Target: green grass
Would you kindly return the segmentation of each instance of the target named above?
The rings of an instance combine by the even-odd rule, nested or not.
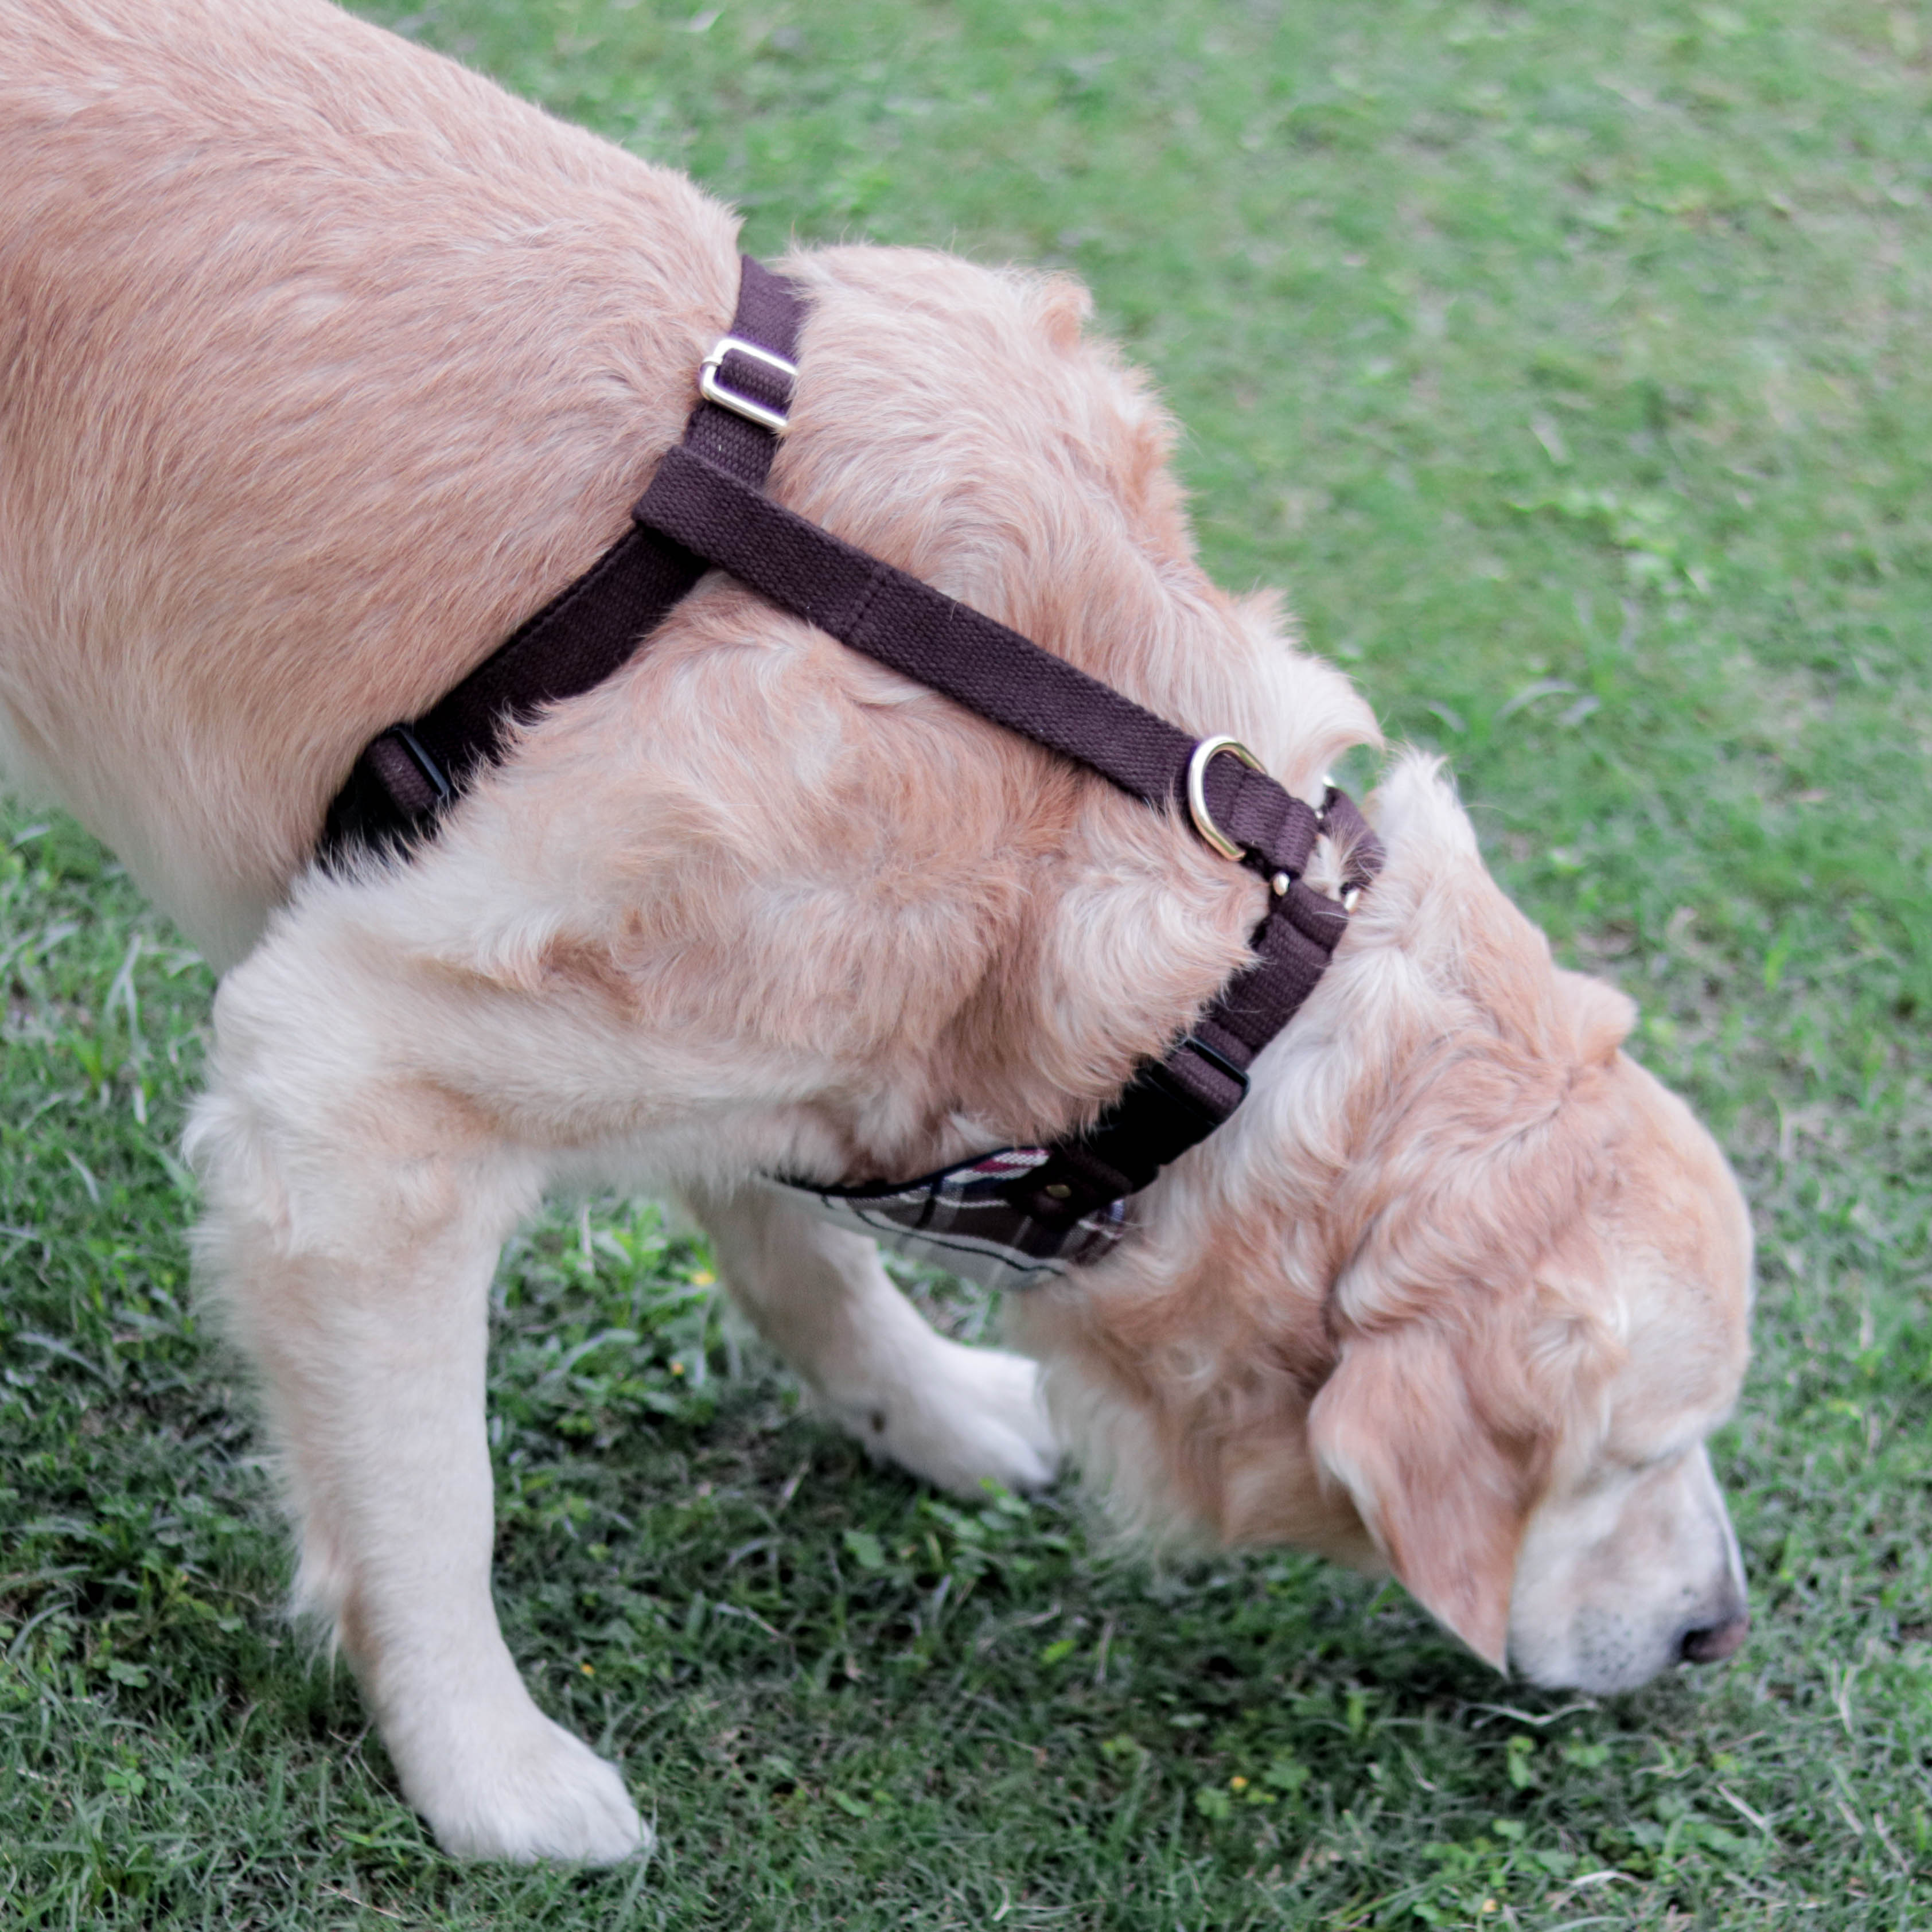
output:
[[[701,1256],[632,1204],[560,1210],[506,1259],[493,1398],[501,1484],[499,1590],[510,1640],[547,1705],[620,1757],[662,1844],[650,1866],[598,1875],[454,1866],[401,1806],[356,1695],[278,1621],[287,1561],[242,1389],[186,1292],[188,1187],[172,1152],[205,1040],[208,977],[79,832],[16,812],[0,855],[0,956],[7,976],[0,1151],[0,1925],[574,1927],[1888,1926],[1932,1918],[1932,244],[1927,16],[1869,5],[1276,4],[759,5],[444,0],[368,10],[707,184],[747,210],[749,245],[851,235],[1068,266],[1172,400],[1208,558],[1224,581],[1284,585],[1314,646],[1356,674],[1391,730],[1451,754],[1500,875],[1572,957],[1637,994],[1642,1054],[1713,1120],[1747,1180],[1762,1240],[1759,1352],[1741,1418],[1718,1444],[1751,1575],[1758,1627],[1736,1664],[1598,1703],[1522,1693],[1462,1656],[1400,1595],[1294,1558],[1154,1568],[1096,1541],[1069,1497],[959,1509],[864,1464],[755,1356],[736,1375]]]

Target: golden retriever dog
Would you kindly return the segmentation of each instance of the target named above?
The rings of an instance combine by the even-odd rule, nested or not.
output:
[[[1745,1360],[1750,1242],[1741,1197],[1712,1140],[1620,1047],[1631,1010],[1615,991],[1563,970],[1488,876],[1454,795],[1426,760],[1396,760],[1374,807],[1388,856],[1310,1004],[1258,1060],[1246,1104],[1131,1204],[1131,1232],[1107,1261],[1015,1300],[1021,1354],[959,1347],[924,1326],[862,1238],[826,1224],[763,1178],[898,1178],[1082,1124],[1183,1030],[1243,961],[1268,888],[1163,814],[896,676],[714,573],[617,675],[531,723],[412,858],[314,865],[325,805],[372,735],[425,709],[609,544],[693,404],[698,365],[734,313],[735,222],[695,188],[317,0],[40,0],[0,10],[0,711],[11,779],[64,800],[221,968],[211,1081],[190,1135],[207,1195],[201,1265],[263,1384],[301,1545],[298,1593],[352,1660],[408,1797],[453,1851],[515,1858],[616,1859],[644,1836],[622,1778],[534,1704],[498,1630],[490,1588],[493,1486],[484,1412],[488,1293],[501,1241],[553,1184],[618,1184],[681,1197],[707,1228],[731,1294],[829,1408],[878,1453],[945,1486],[1045,1483],[1064,1446],[1131,1520],[1222,1545],[1286,1542],[1389,1570],[1479,1655],[1540,1684],[1606,1692],[1735,1648],[1746,1628],[1739,1557],[1703,1444],[1735,1400]],[[1076,286],[923,252],[849,247],[795,254],[784,266],[809,298],[795,406],[769,485],[779,500],[1072,660],[1194,734],[1235,734],[1301,796],[1376,726],[1343,677],[1292,646],[1270,603],[1222,595],[1196,562],[1156,404],[1084,323]]]

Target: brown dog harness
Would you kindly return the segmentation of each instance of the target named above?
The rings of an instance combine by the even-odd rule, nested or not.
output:
[[[1379,867],[1382,850],[1352,800],[1330,787],[1318,812],[1288,793],[1232,737],[1195,738],[1022,636],[786,509],[763,489],[790,406],[803,305],[790,285],[747,256],[733,327],[702,364],[700,404],[634,509],[632,529],[427,714],[384,731],[365,748],[328,810],[320,852],[327,864],[362,846],[405,852],[506,744],[506,725],[591,688],[621,667],[706,571],[716,568],[853,648],[1090,770],[1159,810],[1181,807],[1212,849],[1269,881],[1269,910],[1250,940],[1255,956],[1164,1060],[1148,1063],[1090,1131],[1044,1148],[1010,1149],[916,1182],[847,1189],[797,1183],[828,1206],[843,1203],[873,1232],[919,1237],[963,1273],[978,1254],[1024,1277],[1098,1258],[1119,1238],[1124,1200],[1229,1117],[1246,1094],[1251,1062],[1306,1002],[1346,927],[1347,910]],[[1340,904],[1308,888],[1301,878],[1317,838],[1326,833],[1345,855],[1348,871]],[[941,1239],[956,1222],[973,1230],[956,1246]]]

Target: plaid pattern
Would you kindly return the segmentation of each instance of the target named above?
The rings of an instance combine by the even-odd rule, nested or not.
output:
[[[1002,1150],[913,1181],[841,1189],[788,1181],[778,1184],[838,1225],[890,1241],[901,1252],[992,1288],[1022,1290],[1105,1258],[1125,1232],[1124,1202],[1116,1200],[1072,1222],[1037,1220],[1006,1197],[1006,1192],[1050,1158],[1048,1150],[1035,1147]]]

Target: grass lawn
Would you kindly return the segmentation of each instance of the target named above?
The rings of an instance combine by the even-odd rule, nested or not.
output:
[[[1757,1627],[1734,1665],[1600,1702],[1526,1693],[1465,1657],[1400,1594],[1291,1557],[1156,1568],[1107,1545],[1070,1495],[961,1508],[868,1466],[722,1326],[705,1258],[636,1204],[560,1207],[506,1258],[493,1395],[506,1628],[545,1704],[619,1758],[662,1840],[650,1864],[598,1874],[463,1868],[442,1858],[400,1801],[356,1694],[278,1621],[288,1558],[235,1371],[197,1322],[186,1284],[192,1189],[173,1152],[206,1040],[208,974],[67,821],[16,810],[0,830],[0,958],[6,972],[0,1156],[0,1926],[592,1928],[1880,1927],[1932,1922],[1932,19],[1903,5],[1219,0],[1030,8],[1004,0],[376,0],[366,10],[702,182],[746,211],[749,246],[853,236],[1066,266],[1172,401],[1206,554],[1223,581],[1286,587],[1312,646],[1358,676],[1390,729],[1451,756],[1498,873],[1570,959],[1619,980],[1643,1007],[1636,1050],[1712,1119],[1746,1179],[1761,1240],[1758,1354],[1741,1416],[1718,1444],[1751,1576]],[[973,1330],[986,1311],[940,1294],[941,1318]]]

